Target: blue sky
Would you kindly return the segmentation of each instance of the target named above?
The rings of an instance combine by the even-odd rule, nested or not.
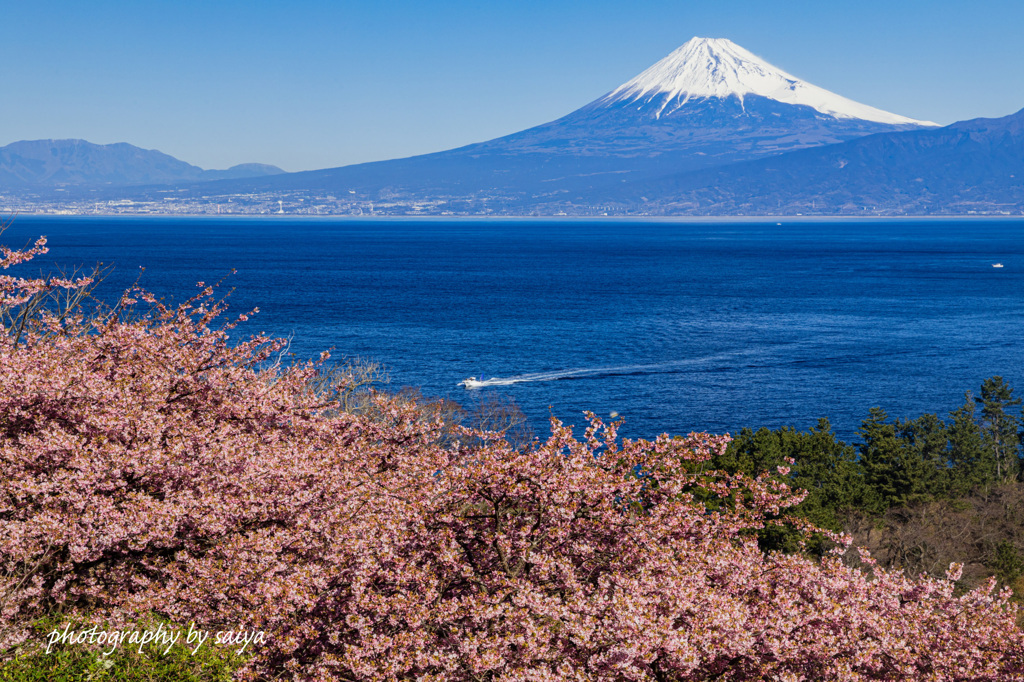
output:
[[[727,38],[802,79],[879,108],[944,124],[967,118],[1005,115],[1024,108],[1024,1],[823,0],[589,1],[574,0],[342,1],[186,0],[108,1],[0,0],[5,35],[0,44],[0,145],[22,139],[81,138],[98,143],[125,142],[159,150],[208,169],[248,162],[274,163],[291,172],[437,151],[503,135],[560,117],[621,84],[695,35]]]

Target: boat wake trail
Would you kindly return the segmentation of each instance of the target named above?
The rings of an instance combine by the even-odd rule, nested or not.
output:
[[[497,386],[506,386],[514,384],[616,376],[641,375],[678,372],[696,367],[745,355],[752,351],[734,352],[684,360],[653,364],[640,364],[593,368],[578,368],[521,374],[507,377],[496,377],[480,381],[475,376],[464,380],[459,384],[469,389]]]

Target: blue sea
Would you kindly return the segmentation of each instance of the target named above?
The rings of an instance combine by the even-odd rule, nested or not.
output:
[[[385,364],[393,391],[408,385],[470,405],[482,397],[501,395],[516,401],[542,437],[551,414],[580,427],[584,410],[625,418],[624,436],[695,431],[734,432],[745,426],[810,428],[823,416],[849,441],[872,405],[904,418],[953,410],[987,377],[999,374],[1024,395],[1024,220],[676,222],[481,220],[342,220],[267,218],[100,218],[19,216],[0,241],[18,247],[41,233],[48,236],[51,252],[31,263],[33,273],[102,262],[116,266],[99,293],[110,299],[136,280],[159,296],[180,300],[196,292],[195,283],[222,280],[235,312],[261,309],[243,329],[291,338],[291,351],[303,359],[333,348],[334,358],[361,357]],[[483,375],[486,385],[471,391],[457,384],[466,377]]]

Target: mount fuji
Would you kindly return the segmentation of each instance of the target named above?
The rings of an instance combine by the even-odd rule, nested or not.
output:
[[[471,152],[549,154],[629,158],[662,159],[677,170],[705,167],[843,141],[874,133],[934,126],[931,122],[919,121],[861,104],[800,80],[725,39],[694,38],[654,65],[604,96],[558,120],[509,136],[456,150],[461,153]]]
[[[845,141],[874,133],[918,129],[936,125],[866,106],[805,82],[772,65],[727,39],[694,38],[631,80],[561,119],[500,138],[434,154],[270,177],[195,185],[195,193],[288,192],[300,191],[348,196],[358,201],[382,202],[443,201],[456,210],[478,211],[485,205],[496,209],[568,191],[582,191],[626,179],[631,181],[706,168]]]

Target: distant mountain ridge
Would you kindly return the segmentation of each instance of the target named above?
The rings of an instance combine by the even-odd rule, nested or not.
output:
[[[0,189],[70,186],[114,186],[165,184],[193,181],[250,178],[284,173],[278,167],[262,164],[241,164],[226,170],[205,170],[155,150],[147,150],[125,143],[102,145],[76,139],[52,140],[17,141],[0,148]]]
[[[714,215],[795,214],[863,215],[868,212],[923,214],[1020,213],[1024,208],[1024,109],[1006,117],[972,119],[940,128],[877,134],[825,147],[801,150],[780,156],[668,176],[654,181],[617,183],[592,192],[549,198],[549,211],[558,206],[600,203],[615,212]]]
[[[220,191],[226,193],[309,190],[338,194],[350,192],[372,200],[399,200],[478,199],[484,197],[523,200],[559,191],[582,191],[622,178],[653,178],[675,172],[699,169],[843,141],[874,133],[934,126],[931,122],[914,120],[861,104],[801,81],[725,39],[694,38],[629,82],[560,119],[507,136],[446,151],[413,157],[298,173],[252,181],[218,183],[217,187],[196,187],[196,192]]]
[[[694,38],[632,79],[560,119],[499,138],[433,154],[283,175],[274,167],[247,164],[224,171],[205,171],[158,152],[125,145],[90,145],[81,141],[36,141],[0,147],[0,192],[13,186],[60,187],[61,209],[79,200],[100,211],[104,205],[130,211],[297,213],[375,215],[791,215],[851,215],[1024,213],[1024,111],[1002,118],[970,120],[941,127],[862,104],[804,82],[725,39]],[[85,181],[100,183],[75,193]]]

